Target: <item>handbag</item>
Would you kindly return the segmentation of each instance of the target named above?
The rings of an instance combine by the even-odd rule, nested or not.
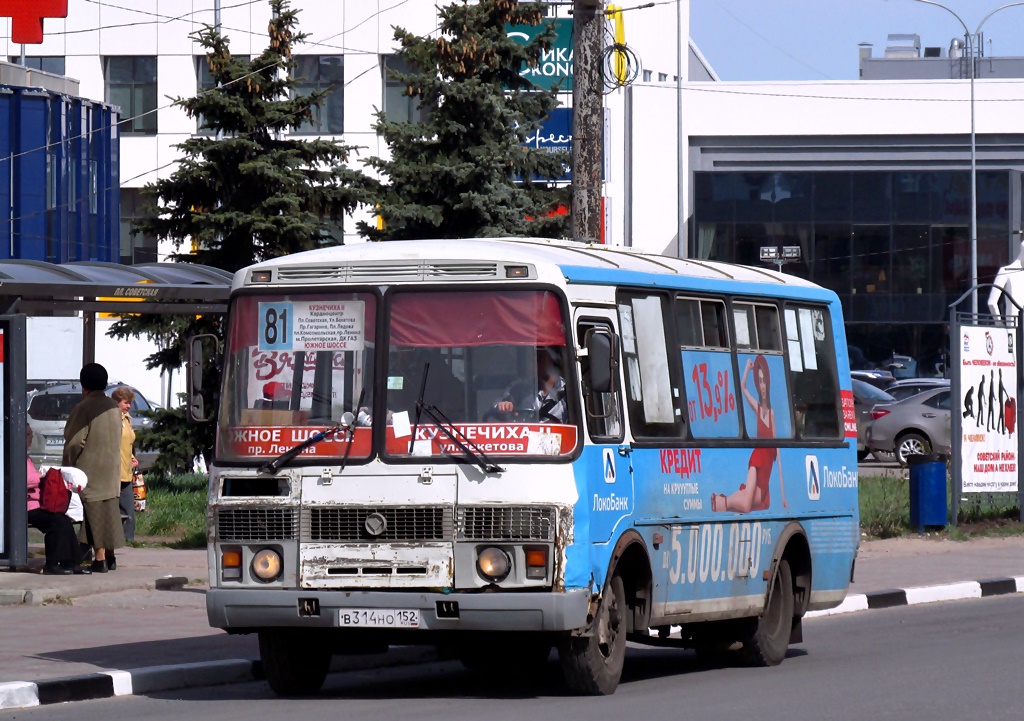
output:
[[[65,482],[60,468],[50,467],[40,480],[40,508],[52,513],[63,514],[67,512],[71,499],[71,492]]]

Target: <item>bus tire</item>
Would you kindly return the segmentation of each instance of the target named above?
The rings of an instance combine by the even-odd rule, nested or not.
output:
[[[321,689],[329,669],[332,655],[328,646],[307,629],[287,629],[267,629],[259,631],[259,648],[264,674],[272,690],[279,696],[288,697],[314,694]]]
[[[606,586],[606,593],[601,602],[592,635],[584,637],[568,637],[559,645],[559,659],[566,685],[574,693],[588,695],[609,695],[614,693],[620,681],[624,662],[627,638],[626,599],[622,577],[615,573]]]
[[[786,655],[792,630],[792,623],[794,612],[794,600],[791,570],[787,561],[783,558],[779,563],[772,581],[773,586],[769,594],[768,604],[761,616],[756,619],[752,633],[743,641],[743,645],[739,652],[743,662],[753,666],[774,666],[780,664]]]

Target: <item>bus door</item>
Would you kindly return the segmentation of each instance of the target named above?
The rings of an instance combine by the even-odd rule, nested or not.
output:
[[[610,392],[585,394],[582,399],[585,423],[589,440],[577,465],[577,485],[586,500],[580,504],[589,511],[590,542],[603,543],[611,541],[628,525],[633,514],[635,497],[633,479],[632,448],[624,434],[620,380],[617,373]],[[615,311],[611,309],[577,308],[575,318],[578,351],[585,347],[588,333],[602,332],[615,333]],[[589,362],[585,355],[580,355],[580,379],[588,378]]]

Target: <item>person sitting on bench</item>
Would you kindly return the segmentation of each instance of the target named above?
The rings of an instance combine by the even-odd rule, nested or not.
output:
[[[43,574],[54,575],[89,574],[90,570],[79,565],[76,561],[79,555],[79,546],[71,517],[63,513],[56,513],[40,508],[40,476],[31,459],[27,457],[27,523],[44,534],[45,560]],[[27,444],[31,445],[33,438],[33,430],[27,426]]]

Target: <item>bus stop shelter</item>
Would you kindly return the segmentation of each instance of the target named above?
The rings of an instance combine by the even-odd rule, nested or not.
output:
[[[95,360],[96,313],[197,314],[225,313],[233,275],[221,269],[186,263],[150,263],[131,266],[101,262],[78,262],[61,265],[29,260],[0,260],[0,396],[3,400],[2,439],[0,446],[0,512],[0,567],[16,568],[27,563],[26,427],[27,419],[26,317],[36,315],[79,315],[83,324],[83,364]]]

